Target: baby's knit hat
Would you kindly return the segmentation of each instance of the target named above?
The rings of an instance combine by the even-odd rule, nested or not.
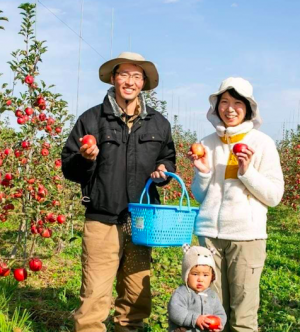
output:
[[[182,247],[184,254],[183,260],[182,263],[182,278],[185,284],[187,284],[187,281],[189,273],[192,268],[197,265],[205,265],[209,266],[213,269],[215,276],[215,278],[213,282],[217,280],[217,276],[215,263],[212,252],[208,249],[204,247],[200,246],[194,246],[190,247],[188,244],[184,244]]]

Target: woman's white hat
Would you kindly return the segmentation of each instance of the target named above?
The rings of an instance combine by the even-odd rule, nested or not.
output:
[[[100,80],[106,83],[112,84],[111,81],[111,75],[115,67],[123,63],[131,63],[137,65],[143,69],[147,78],[146,79],[145,84],[142,90],[151,90],[158,86],[159,80],[159,76],[156,68],[154,64],[150,61],[146,61],[144,57],[138,53],[126,52],[122,52],[117,58],[109,60],[100,66],[99,71],[99,76]]]
[[[260,116],[258,107],[257,103],[254,98],[253,93],[253,88],[250,82],[240,77],[229,77],[222,82],[217,92],[210,95],[209,100],[210,104],[210,108],[207,114],[207,118],[215,127],[220,124],[220,120],[217,115],[215,108],[217,103],[218,95],[223,93],[232,88],[242,96],[246,98],[249,101],[253,114],[251,121],[253,122],[254,128],[258,128],[261,125],[262,121]]]

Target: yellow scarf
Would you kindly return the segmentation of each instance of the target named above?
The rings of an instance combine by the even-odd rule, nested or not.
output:
[[[225,172],[225,180],[228,179],[237,179],[238,169],[238,161],[231,149],[227,164]],[[242,140],[247,134],[248,133],[244,133],[233,136],[228,136],[220,137],[221,141],[225,144],[229,144],[236,143]]]

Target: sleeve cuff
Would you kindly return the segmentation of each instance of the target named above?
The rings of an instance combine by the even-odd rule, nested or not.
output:
[[[195,167],[194,166],[195,175],[201,178],[211,178],[212,174],[211,170],[209,173],[205,173],[201,172]]]

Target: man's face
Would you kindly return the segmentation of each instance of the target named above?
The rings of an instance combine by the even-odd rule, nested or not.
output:
[[[114,77],[110,77],[112,82],[115,87],[116,95],[116,100],[121,99],[125,100],[132,101],[138,96],[142,89],[144,85],[144,76],[143,69],[135,64],[125,63],[120,65]]]

